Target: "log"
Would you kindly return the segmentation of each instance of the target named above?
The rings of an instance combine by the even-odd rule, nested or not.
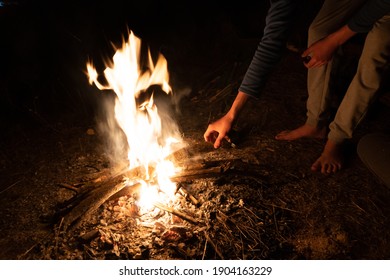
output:
[[[198,224],[199,222],[199,221],[192,217],[180,211],[162,204],[162,203],[155,202],[153,205],[158,208],[165,211],[177,216],[189,222],[194,224]]]
[[[221,166],[215,166],[217,167],[213,167],[201,169],[196,169],[184,170],[177,174],[171,177],[170,178],[172,182],[181,182],[192,179],[201,178],[219,175],[223,172],[223,167]]]
[[[56,213],[55,218],[63,218],[62,225],[64,230],[71,228],[76,228],[101,206],[101,205],[107,201],[129,193],[130,191],[137,192],[140,186],[139,181],[145,180],[146,176],[144,169],[141,167],[137,167],[130,170],[123,170],[117,173],[112,177],[100,182],[94,186],[88,185],[87,191],[82,192],[69,200],[62,209]],[[191,165],[197,169],[194,169],[187,166],[183,171],[170,178],[174,183],[196,178],[219,175],[227,169],[229,165],[226,162],[218,166],[214,166],[217,164],[221,164],[221,162],[208,162],[198,165]],[[131,184],[126,183],[126,178],[130,178],[135,183]],[[192,196],[193,203],[198,203],[198,201]],[[166,211],[171,211],[167,207]],[[179,215],[182,213],[173,213]],[[151,166],[152,173],[153,175],[153,169]],[[196,223],[193,219],[192,223]]]
[[[93,186],[88,185],[88,190],[77,195],[69,200],[55,215],[55,220],[57,220],[63,216],[63,225],[64,231],[70,227],[76,228],[91,214],[99,208],[102,204],[124,188],[138,187],[138,184],[129,187],[125,177],[136,178],[141,178],[145,176],[145,173],[141,167],[137,167],[130,170],[117,172],[116,175],[101,182]]]
[[[65,231],[71,226],[76,228],[87,218],[105,202],[111,196],[119,191],[126,186],[124,182],[120,182],[115,185],[105,183],[103,186],[99,187],[91,192],[87,197],[78,204],[64,217],[63,224],[63,228]]]

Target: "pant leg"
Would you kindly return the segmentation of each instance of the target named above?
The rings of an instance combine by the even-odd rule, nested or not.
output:
[[[351,82],[343,99],[340,104],[335,116],[334,121],[329,125],[330,130],[328,138],[335,142],[341,142],[346,139],[352,138],[353,132],[363,118],[364,118],[369,107],[375,98],[381,85],[383,76],[390,63],[390,14],[378,20],[371,31],[367,35],[361,56],[358,64],[357,71]]]
[[[359,156],[363,163],[367,166],[369,170],[377,176],[386,186],[390,187],[390,134],[373,133],[364,136],[359,140],[357,148],[357,152]]]
[[[329,108],[331,99],[330,97],[329,86],[332,68],[337,55],[336,53],[334,57],[330,62],[323,66],[316,68],[312,68],[308,70],[308,78],[307,87],[308,91],[307,110],[307,119],[306,123],[312,126],[318,127],[322,127],[329,124],[330,113]],[[308,46],[325,37],[346,24],[349,19],[367,0],[325,0],[322,7],[309,27],[308,38]]]

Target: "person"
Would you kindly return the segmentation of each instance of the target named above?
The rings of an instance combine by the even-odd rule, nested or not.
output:
[[[390,188],[390,134],[383,132],[376,132],[365,135],[358,141],[357,150],[358,155],[361,160],[368,168],[372,173],[376,175],[379,180],[385,185]]]
[[[364,117],[380,86],[383,74],[389,62],[390,50],[390,0],[325,0],[320,10],[310,25],[308,35],[308,47],[302,54],[302,58],[310,58],[303,64],[308,68],[307,83],[308,95],[307,104],[307,119],[305,124],[293,130],[285,130],[274,136],[278,140],[293,141],[304,137],[317,138],[328,138],[321,156],[312,164],[311,169],[326,174],[338,172],[343,166],[343,160],[342,147],[344,142],[352,137],[353,131]],[[264,32],[250,65],[239,88],[238,93],[230,109],[223,117],[208,125],[204,138],[206,142],[214,142],[214,147],[218,148],[226,137],[250,97],[258,98],[262,87],[265,82],[270,71],[283,54],[283,48],[287,39],[288,29],[294,14],[293,10],[298,6],[294,1],[270,1],[270,7],[267,14]],[[332,122],[330,122],[330,94],[329,85],[334,55],[340,46],[358,33],[367,33],[364,45],[355,76],[349,86]]]
[[[219,148],[223,140],[231,129],[249,98],[258,98],[261,90],[265,83],[271,71],[281,58],[285,50],[291,25],[293,21],[298,5],[298,1],[294,0],[269,0],[270,4],[268,10],[265,20],[265,26],[262,37],[260,41],[250,64],[240,86],[236,97],[229,111],[223,117],[209,125],[204,135],[205,140],[209,142],[214,142],[214,147]]]

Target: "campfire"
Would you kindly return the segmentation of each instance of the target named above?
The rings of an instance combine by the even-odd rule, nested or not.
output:
[[[191,146],[181,132],[169,109],[169,97],[175,94],[169,83],[168,62],[162,54],[153,56],[149,48],[143,48],[141,40],[130,32],[128,37],[117,50],[101,75],[91,60],[87,65],[87,73],[91,86],[96,86],[102,94],[114,94],[114,102],[108,105],[101,135],[109,140],[107,152],[111,165],[90,174],[83,174],[77,182],[59,183],[61,187],[71,190],[74,194],[71,198],[58,205],[53,218],[55,229],[54,243],[47,244],[42,250],[43,258],[66,259],[148,259],[152,258],[209,259],[231,259],[264,258],[270,249],[264,241],[268,234],[262,228],[276,220],[276,211],[273,205],[264,206],[263,216],[259,215],[245,200],[256,201],[253,197],[262,196],[258,190],[245,187],[246,182],[256,186],[263,171],[233,157],[219,158],[204,158],[191,150]],[[239,152],[234,144],[226,142],[228,148]]]
[[[114,112],[115,120],[111,120],[109,115],[107,121],[117,123],[124,137],[111,137],[113,146],[124,147],[120,154],[127,153],[127,162],[124,169],[129,170],[137,168],[137,175],[127,179],[135,185],[141,185],[138,189],[139,200],[137,202],[138,206],[148,209],[160,201],[164,202],[174,198],[177,186],[169,179],[179,171],[179,167],[166,158],[184,145],[177,126],[173,120],[166,111],[164,120],[159,113],[159,109],[154,101],[154,95],[153,86],[157,86],[161,89],[158,93],[172,94],[172,89],[169,84],[169,77],[167,61],[160,53],[155,64],[150,51],[147,50],[145,66],[142,62],[142,41],[131,32],[127,41],[123,41],[122,48],[117,50],[113,58],[113,62],[103,72],[108,85],[103,85],[98,81],[99,75],[91,63],[87,64],[89,82],[96,85],[101,90],[112,90],[116,93]],[[115,126],[108,131],[108,135],[121,135],[115,130],[119,129]]]

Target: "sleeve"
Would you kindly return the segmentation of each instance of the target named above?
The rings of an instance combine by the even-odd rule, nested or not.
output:
[[[359,33],[363,33],[367,32],[371,30],[375,22],[382,17],[390,12],[390,0],[372,0],[366,2],[358,12],[351,18],[347,24],[350,29],[355,32]]]
[[[261,90],[265,83],[269,74],[273,68],[280,60],[285,50],[291,24],[298,1],[290,0],[274,0],[270,2],[270,6],[267,13],[264,31],[251,62],[244,77],[239,89],[241,91],[258,99]]]

